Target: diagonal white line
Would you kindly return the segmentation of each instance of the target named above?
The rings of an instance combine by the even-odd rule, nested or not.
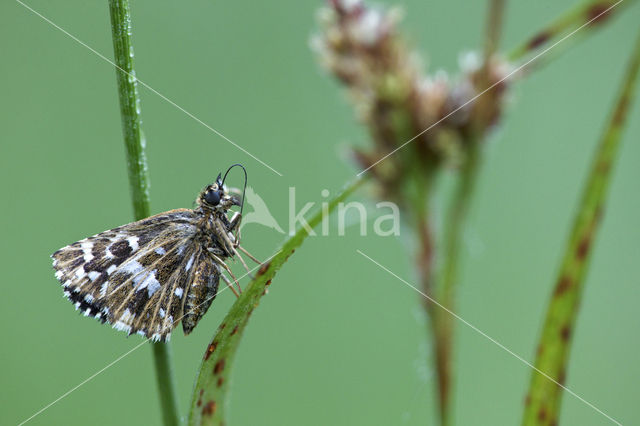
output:
[[[50,403],[39,410],[28,418],[22,421],[18,426],[21,426],[28,422],[73,392],[115,364],[136,350],[141,346],[147,342],[145,340],[127,352],[123,354],[110,363],[87,378],[72,388]]]
[[[509,73],[504,77],[467,101],[410,139],[384,156],[368,167],[357,174],[358,177],[363,174],[378,164],[433,128],[461,109],[477,100],[480,97],[517,73],[530,64],[581,30],[624,1],[625,0],[620,0],[614,4],[562,38]]]
[[[121,72],[126,74],[133,78],[143,86],[176,108],[197,122],[225,140],[244,153],[252,158],[278,175],[282,177],[282,174],[230,139],[226,136],[209,125],[153,88],[149,85],[138,78],[133,74],[126,71],[117,65],[111,60],[55,23],[38,12],[20,0],[15,1],[24,7],[78,43],[89,50],[103,60],[112,65]]]
[[[356,252],[366,258],[379,267],[402,282],[445,311],[461,322],[481,335],[514,357],[552,382],[596,411],[614,423],[621,426],[619,422],[605,413],[601,410],[560,383],[519,355],[509,349],[505,346],[470,323],[417,288],[412,285],[408,282],[394,273],[384,266],[361,251],[357,249]]]
[[[21,422],[18,426],[21,426],[28,422],[49,408],[57,403],[82,386],[87,383],[106,370],[129,355],[149,341],[149,339],[145,339],[140,343],[105,366],[72,388],[50,403],[45,406],[29,417]],[[221,293],[229,288],[229,286],[225,286],[222,290],[220,290],[213,296],[207,299],[193,308],[193,309],[174,321],[174,324],[181,320],[186,315],[196,309],[196,308],[214,298]],[[280,250],[266,259],[262,264],[258,265],[245,274],[239,277],[238,280],[239,280],[251,274],[250,273],[259,268],[265,263],[269,261],[280,252]]]

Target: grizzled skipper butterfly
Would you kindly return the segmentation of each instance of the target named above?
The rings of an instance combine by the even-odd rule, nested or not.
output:
[[[197,207],[193,209],[176,209],[112,229],[63,247],[52,255],[56,278],[62,283],[64,294],[86,316],[92,316],[130,334],[137,333],[155,341],[167,341],[174,327],[181,321],[186,336],[191,332],[208,309],[216,295],[220,278],[238,295],[230,279],[225,276],[226,271],[241,291],[237,280],[225,262],[227,258],[238,257],[247,271],[247,266],[237,250],[242,251],[254,261],[260,263],[239,245],[239,229],[244,198],[240,201],[225,189],[224,182],[229,171],[236,166],[242,167],[245,175],[245,190],[247,182],[246,171],[242,165],[236,164],[228,169],[223,178],[220,173],[215,182],[205,187],[196,199]],[[240,206],[240,213],[235,212],[230,220],[227,215],[232,206]]]

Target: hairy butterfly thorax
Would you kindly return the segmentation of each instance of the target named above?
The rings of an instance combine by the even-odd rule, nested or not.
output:
[[[224,261],[237,257],[248,272],[249,270],[238,250],[260,263],[240,246],[238,231],[241,219],[242,201],[225,189],[224,182],[229,171],[234,165],[229,168],[223,178],[220,174],[215,181],[203,189],[196,200],[196,209],[176,209],[106,231],[74,243],[55,252],[52,256],[56,276],[64,288],[64,293],[85,316],[93,316],[131,334],[137,333],[154,340],[166,340],[175,326],[181,321],[184,333],[189,334],[208,309],[217,293],[221,278],[237,296],[240,289],[238,281]],[[233,206],[240,206],[240,212],[233,212]]]

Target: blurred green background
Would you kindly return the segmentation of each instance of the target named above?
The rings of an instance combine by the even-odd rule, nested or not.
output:
[[[130,337],[79,315],[65,299],[51,269],[49,254],[63,245],[132,220],[113,67],[14,1],[0,3],[2,51],[0,78],[2,82],[0,176],[5,189],[0,260],[2,268],[0,377],[0,424],[17,424],[139,343],[139,336]],[[344,158],[349,143],[366,143],[366,136],[339,86],[319,68],[307,44],[316,27],[314,15],[321,2],[228,2],[195,0],[190,2],[133,2],[134,44],[138,77],[281,172],[281,178],[146,89],[141,87],[143,122],[147,140],[153,213],[190,205],[198,191],[228,165],[242,161],[249,171],[249,181],[284,228],[288,221],[288,187],[296,187],[298,205],[321,199],[322,188],[334,193],[357,172]],[[355,252],[360,249],[412,283],[416,280],[401,239],[358,235],[356,226],[344,236],[311,237],[280,272],[249,324],[234,368],[230,420],[233,425],[422,425],[432,423],[436,414],[426,326],[417,294]],[[469,225],[456,312],[527,360],[532,360],[540,325],[590,156],[610,110],[636,32],[640,9],[636,6],[516,86],[504,124],[488,146]],[[606,216],[592,261],[572,352],[567,387],[623,423],[636,422],[640,409],[637,404],[640,288],[638,279],[640,122],[636,103],[623,140]],[[531,369],[461,323],[457,328],[455,410],[458,425],[518,424]],[[160,416],[150,349],[146,344],[32,420],[29,424],[159,424]],[[431,66],[456,73],[458,53],[481,45],[485,1],[396,1],[408,12],[403,28]],[[107,2],[30,0],[29,5],[109,58],[113,56]],[[234,296],[225,291],[189,338],[174,332],[172,346],[181,405],[185,413],[200,357]],[[574,1],[509,2],[502,46],[510,50],[574,3]],[[284,236],[258,225],[246,225],[243,245],[260,257],[270,256]],[[565,393],[561,420],[563,424],[601,425],[609,421],[580,401]],[[354,199],[367,199],[362,191]]]

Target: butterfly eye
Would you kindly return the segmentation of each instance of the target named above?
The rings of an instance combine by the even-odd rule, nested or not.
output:
[[[205,193],[204,198],[207,203],[214,206],[218,204],[220,204],[219,203],[221,199],[221,193],[222,192],[211,189]]]

